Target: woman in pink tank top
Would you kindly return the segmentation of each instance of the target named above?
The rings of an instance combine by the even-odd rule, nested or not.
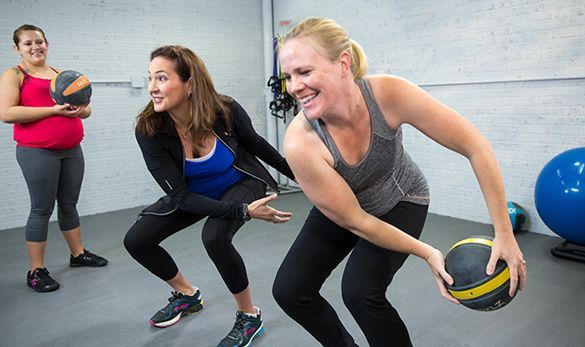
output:
[[[57,199],[58,203],[58,222],[71,251],[70,266],[105,266],[108,260],[86,251],[81,241],[79,219],[76,207],[84,171],[84,162],[80,144],[83,137],[82,119],[89,117],[91,110],[90,105],[76,106],[55,104],[49,93],[50,80],[57,75],[59,71],[46,64],[49,46],[43,30],[33,25],[23,25],[14,31],[14,49],[22,61],[17,65],[5,71],[0,78],[0,121],[14,125],[14,139],[17,143],[16,156],[29,190],[31,208],[25,231],[30,270],[27,274],[27,285],[39,293],[59,289],[59,284],[49,274],[44,263],[49,218],[52,214]]]

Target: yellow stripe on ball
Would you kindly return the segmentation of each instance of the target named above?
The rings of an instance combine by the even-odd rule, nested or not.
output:
[[[457,291],[448,289],[449,291],[456,299],[461,300],[465,300],[474,299],[482,296],[489,293],[498,288],[510,279],[510,274],[509,269],[507,266],[502,272],[492,279],[485,283],[479,286],[472,288],[464,290]]]
[[[450,251],[457,247],[462,245],[465,244],[475,243],[476,244],[483,244],[487,246],[492,247],[493,243],[493,241],[485,238],[474,237],[470,238],[464,239],[454,244],[449,250]]]

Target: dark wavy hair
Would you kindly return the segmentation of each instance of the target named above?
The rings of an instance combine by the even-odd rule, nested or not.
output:
[[[162,57],[174,62],[176,72],[183,82],[187,82],[191,77],[193,82],[192,88],[190,120],[188,128],[197,145],[201,145],[205,135],[210,134],[217,115],[223,116],[229,132],[232,126],[229,105],[232,101],[230,97],[217,93],[209,73],[202,59],[187,47],[173,45],[167,45],[155,49],[150,56],[151,61],[157,57]],[[152,99],[136,118],[136,129],[143,134],[152,136],[162,124],[164,117],[169,117],[168,112],[155,112]]]

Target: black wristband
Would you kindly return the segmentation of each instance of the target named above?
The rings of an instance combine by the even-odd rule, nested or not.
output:
[[[249,221],[251,218],[248,211],[248,204],[244,203],[243,204],[243,220],[245,221]]]

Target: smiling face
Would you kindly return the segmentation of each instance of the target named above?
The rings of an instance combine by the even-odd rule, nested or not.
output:
[[[48,44],[42,32],[34,30],[24,30],[18,36],[19,40],[15,47],[17,54],[21,56],[24,62],[34,65],[43,65],[46,61],[48,53]]]
[[[183,81],[176,71],[176,62],[163,57],[155,57],[150,63],[148,71],[148,90],[151,96],[154,108],[156,112],[169,112],[170,114],[182,117],[186,114],[188,114],[191,103],[190,95],[191,93],[191,81]]]
[[[342,54],[338,60],[332,61],[319,51],[308,37],[297,37],[286,41],[282,47],[279,55],[282,73],[285,79],[287,92],[299,101],[303,107],[305,116],[309,119],[319,118],[331,111],[339,102],[342,97],[341,88],[344,79],[351,73],[349,69],[348,54]]]

